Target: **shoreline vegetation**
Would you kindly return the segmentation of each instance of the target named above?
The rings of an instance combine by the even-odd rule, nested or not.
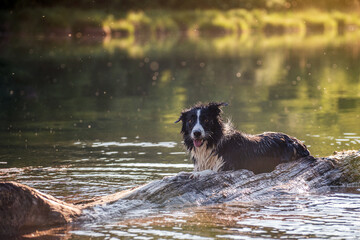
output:
[[[244,9],[218,10],[183,10],[179,11],[169,10],[154,10],[138,11],[134,10],[112,14],[106,12],[102,10],[90,10],[70,9],[62,7],[54,7],[52,8],[29,8],[10,10],[0,12],[0,17],[2,24],[0,24],[0,34],[4,36],[10,35],[50,37],[69,37],[77,39],[85,37],[98,38],[130,38],[142,35],[153,37],[179,36],[212,38],[230,36],[242,37],[247,35],[262,34],[266,36],[281,35],[290,35],[300,37],[306,37],[310,35],[324,35],[333,37],[351,32],[360,32],[360,14],[356,12],[328,11],[312,9],[293,11],[282,11],[274,12],[262,9],[248,10]]]

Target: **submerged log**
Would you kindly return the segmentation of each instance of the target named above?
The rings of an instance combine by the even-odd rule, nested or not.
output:
[[[234,201],[245,201],[264,200],[285,195],[296,194],[307,192],[325,192],[333,185],[338,185],[360,181],[360,151],[347,151],[325,158],[317,158],[307,157],[294,162],[286,163],[277,166],[275,170],[269,173],[264,173],[256,175],[251,171],[243,170],[215,173],[194,179],[188,178],[192,173],[182,173],[114,194],[85,201],[75,204],[69,204],[22,184],[11,182],[0,183],[0,235],[12,235],[77,222],[100,217],[100,215],[93,214],[101,209],[104,217],[113,218],[113,214],[125,214],[129,211],[150,208],[166,208],[170,209],[178,207],[206,205]]]
[[[32,188],[25,185],[13,182],[0,183],[0,235],[13,235],[30,230],[44,228],[66,224],[71,222],[81,214],[81,209],[73,205],[57,199],[47,194],[42,193]]]

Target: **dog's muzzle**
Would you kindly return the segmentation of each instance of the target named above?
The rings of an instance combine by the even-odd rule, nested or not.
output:
[[[201,131],[193,131],[192,136],[193,134],[194,139],[193,137],[193,143],[195,147],[200,147],[203,143],[202,135]]]

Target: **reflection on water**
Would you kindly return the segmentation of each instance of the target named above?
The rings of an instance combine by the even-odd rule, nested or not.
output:
[[[95,223],[89,224],[87,230],[71,230],[74,239],[91,236],[122,238],[126,237],[135,238],[152,238],[191,239],[276,239],[284,238],[297,239],[305,238],[330,239],[357,239],[360,235],[360,197],[358,189],[356,194],[333,193],[325,196],[309,195],[279,199],[267,202],[245,203],[234,203],[198,208],[193,208],[172,212],[164,211],[153,217],[142,217],[145,215],[139,215],[134,219],[124,220],[105,226]]]
[[[329,41],[315,35],[301,41],[286,37],[236,39],[227,38],[205,39],[179,39],[135,40],[123,43],[124,39],[101,43],[28,39],[24,41],[3,40],[1,45],[0,72],[0,179],[15,180],[70,202],[116,192],[183,171],[191,171],[192,165],[181,144],[180,125],[174,123],[182,109],[200,101],[227,101],[231,104],[224,110],[225,116],[231,118],[237,128],[249,133],[259,133],[265,131],[282,131],[303,140],[314,156],[330,155],[335,150],[360,149],[360,92],[359,43],[358,38],[343,36]],[[348,192],[317,196],[300,196],[296,199],[277,199],[273,202],[236,204],[185,210],[133,213],[134,221],[123,216],[105,223],[91,223],[71,230],[73,239],[141,237],[193,239],[234,238],[330,238],[359,238],[359,190],[351,188]]]
[[[0,178],[10,180],[20,181],[49,193],[67,201],[75,201],[116,192],[123,190],[157,179],[176,174],[181,171],[191,171],[193,166],[187,158],[184,152],[173,152],[173,148],[178,144],[174,142],[161,142],[157,143],[145,142],[113,142],[95,142],[91,143],[79,142],[75,142],[73,146],[63,150],[65,155],[69,155],[73,152],[81,151],[81,153],[76,154],[77,158],[53,161],[54,167],[45,167],[7,168],[2,170]]]

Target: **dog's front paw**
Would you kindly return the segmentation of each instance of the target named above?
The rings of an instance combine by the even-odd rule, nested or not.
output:
[[[198,178],[213,174],[214,173],[216,172],[214,171],[209,169],[207,170],[202,171],[198,172],[196,172],[190,173],[192,174],[188,177],[191,179],[198,179]]]

